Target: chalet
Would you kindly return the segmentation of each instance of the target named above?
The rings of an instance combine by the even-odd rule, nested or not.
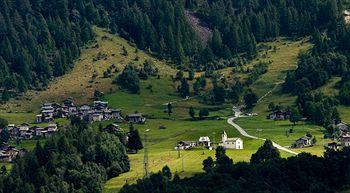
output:
[[[84,114],[88,113],[91,109],[92,108],[88,105],[82,105],[79,109],[79,111],[83,113]]]
[[[339,149],[340,145],[341,144],[339,144],[335,141],[331,142],[328,143],[328,148],[336,150]]]
[[[108,102],[98,101],[94,101],[93,103],[94,109],[99,110],[103,110],[108,108]]]
[[[344,147],[350,147],[350,135],[349,134],[345,134],[340,137],[341,146]]]
[[[111,109],[112,120],[113,119],[122,119],[121,110],[119,109]]]
[[[17,136],[19,132],[19,128],[17,127],[13,124],[9,124],[7,128],[8,128],[9,133],[10,137],[14,138],[15,137]]]
[[[42,130],[43,132],[44,128],[38,126],[34,126],[33,128],[34,132],[34,135],[37,137],[41,137],[42,135]]]
[[[206,147],[210,147],[211,146],[211,142],[209,137],[207,136],[204,136],[200,137],[198,141],[198,145]]]
[[[103,131],[112,133],[115,132],[119,132],[123,131],[120,127],[120,126],[114,123],[107,125],[103,130]]]
[[[3,146],[1,147],[0,148],[0,161],[5,162],[10,162],[17,156],[19,152],[15,147],[11,146]]]
[[[343,122],[340,123],[336,125],[338,129],[339,129],[341,133],[347,133],[349,131],[349,127]]]
[[[186,150],[191,149],[197,146],[198,144],[198,142],[194,141],[180,141],[177,145],[176,147],[175,145],[175,150]]]
[[[42,121],[43,122],[48,122],[53,121],[54,115],[54,109],[45,109],[47,110],[43,110],[41,111],[42,119],[41,117]]]
[[[33,137],[33,131],[28,130],[25,134],[24,137],[24,139],[32,139]]]
[[[25,138],[27,131],[29,131],[29,125],[27,124],[24,124],[20,125],[19,129],[19,133],[20,137]]]
[[[301,148],[308,147],[312,146],[312,142],[311,137],[305,136],[302,137],[297,140],[292,144],[292,148]]]
[[[146,118],[143,117],[142,114],[138,113],[136,114],[131,114],[126,116],[125,120],[129,122],[130,123],[141,123],[141,124],[145,123],[146,119]]]
[[[42,123],[43,122],[43,118],[42,114],[38,114],[37,116],[36,114],[36,122],[38,123]]]
[[[285,120],[289,119],[290,115],[290,111],[286,111],[279,110],[275,111],[271,113],[267,116],[268,119],[276,121],[281,120]]]
[[[51,124],[46,127],[45,128],[47,131],[52,133],[57,131],[58,129],[57,124]]]
[[[243,149],[243,140],[239,138],[228,138],[226,132],[224,131],[221,137],[221,143],[219,145],[227,149]]]

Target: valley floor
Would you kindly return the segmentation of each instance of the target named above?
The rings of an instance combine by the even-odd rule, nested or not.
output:
[[[151,129],[148,135],[149,142],[148,144],[149,164],[150,171],[157,172],[165,165],[169,166],[173,173],[177,173],[182,177],[187,177],[202,172],[202,161],[209,156],[215,156],[215,152],[205,149],[201,149],[190,151],[181,151],[181,157],[178,159],[178,152],[173,149],[178,141],[185,140],[197,141],[200,136],[209,136],[212,140],[219,141],[222,132],[226,131],[229,137],[241,137],[244,142],[244,150],[228,150],[227,154],[236,162],[241,161],[249,161],[251,156],[262,145],[263,141],[244,137],[233,127],[227,123],[227,118],[232,116],[232,104],[227,104],[216,106],[210,106],[202,104],[195,97],[188,100],[181,100],[176,91],[177,85],[171,78],[177,71],[164,63],[166,62],[155,59],[150,55],[140,50],[136,51],[134,47],[122,38],[106,33],[103,29],[95,28],[97,35],[97,42],[91,43],[82,53],[71,72],[56,80],[45,91],[32,91],[2,107],[0,112],[0,116],[8,119],[10,123],[20,124],[24,122],[33,123],[42,102],[59,102],[68,97],[72,96],[80,104],[91,103],[94,90],[99,90],[105,93],[104,100],[108,101],[111,108],[121,108],[124,115],[136,112],[136,111],[147,115],[148,119],[145,125],[135,125],[143,138],[146,129]],[[317,137],[317,143],[314,147],[292,150],[298,152],[310,152],[317,155],[323,155],[323,128],[302,122],[294,126],[288,121],[272,121],[266,119],[267,111],[267,106],[271,101],[289,106],[296,98],[282,93],[280,85],[284,78],[286,71],[296,68],[297,55],[300,51],[309,49],[311,44],[300,41],[290,41],[283,39],[278,39],[277,41],[268,43],[272,47],[276,46],[276,50],[260,53],[266,55],[246,66],[251,66],[260,60],[270,60],[269,70],[250,87],[262,98],[254,110],[259,116],[237,119],[236,123],[245,129],[251,135],[270,139],[286,147],[290,146],[295,140],[309,132]],[[103,78],[103,73],[111,64],[115,64],[120,71],[128,63],[142,64],[146,59],[152,59],[160,72],[160,78],[153,77],[141,82],[141,92],[138,96],[120,90],[112,82],[115,77]],[[126,183],[132,183],[143,176],[143,150],[135,154],[130,154],[131,171],[109,180],[105,185],[104,192],[109,193],[116,192]],[[207,120],[194,121],[189,118],[188,111],[190,106],[194,107],[197,115],[200,108],[207,108],[211,111]],[[173,104],[173,113],[170,117],[164,110],[164,104],[173,101],[178,101]],[[219,71],[226,77],[232,77],[232,68],[228,68]],[[106,54],[106,59],[94,60],[100,52]],[[128,56],[121,55],[123,46],[128,50]],[[293,127],[294,132],[286,135],[286,131]],[[292,155],[281,151],[283,158]],[[128,125],[120,124],[123,129],[128,130]],[[30,150],[35,141],[27,143]],[[63,124],[67,124],[67,120],[58,120]],[[99,123],[95,123],[91,126],[99,127]],[[98,74],[96,78],[92,79],[93,74]],[[110,121],[101,123],[106,126]],[[163,125],[166,129],[158,129]]]

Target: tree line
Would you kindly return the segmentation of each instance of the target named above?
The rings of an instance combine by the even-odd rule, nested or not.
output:
[[[72,120],[72,125],[67,128],[61,128],[59,133],[50,138],[44,143],[38,141],[34,149],[23,156],[15,159],[11,170],[7,175],[1,176],[0,181],[1,192],[6,193],[18,193],[22,192],[31,193],[69,193],[73,192],[90,193],[102,192],[103,187],[106,180],[119,175],[130,170],[129,160],[125,148],[125,141],[122,135],[117,135],[99,131],[89,127],[78,119]]]

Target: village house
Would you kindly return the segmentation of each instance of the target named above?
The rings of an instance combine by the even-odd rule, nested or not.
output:
[[[19,135],[21,138],[25,138],[27,131],[29,131],[29,125],[25,123],[23,123],[23,124],[19,126]]]
[[[146,120],[147,119],[143,117],[141,113],[137,113],[135,114],[131,114],[126,116],[125,120],[130,123],[139,123],[144,124]]]
[[[122,119],[121,110],[119,109],[112,109],[110,110],[111,112],[112,117],[110,118],[115,119]]]
[[[228,138],[226,133],[224,130],[223,133],[221,137],[221,143],[219,145],[227,149],[243,149],[243,140],[239,138]]]
[[[193,148],[197,146],[198,144],[198,142],[194,141],[181,141],[175,146],[175,150],[188,150]]]
[[[121,132],[123,131],[118,124],[113,123],[108,125],[104,128],[103,127],[103,131],[111,133],[117,132]]]
[[[301,148],[308,147],[312,146],[312,138],[307,136],[304,136],[302,137],[297,140],[292,144],[292,148]]]
[[[344,147],[350,147],[350,135],[349,134],[345,134],[340,137],[341,146]]]
[[[211,146],[211,142],[209,137],[207,136],[203,136],[199,138],[198,143],[199,146],[203,146],[209,148]]]
[[[349,129],[349,127],[343,122],[340,123],[336,125],[339,130],[341,133],[341,134],[345,134],[348,133]]]
[[[337,141],[333,141],[328,143],[328,148],[335,150],[338,150],[341,145],[336,142]]]
[[[267,116],[267,120],[268,119],[276,121],[283,120],[288,120],[290,116],[290,111],[286,111],[279,110],[275,111],[271,113]]]
[[[19,151],[20,150],[18,150],[13,146],[1,146],[0,149],[0,161],[3,162],[12,162],[13,159],[18,155]]]
[[[14,138],[18,136],[19,132],[19,128],[14,125],[16,124],[9,124],[8,127],[8,131],[11,138]]]

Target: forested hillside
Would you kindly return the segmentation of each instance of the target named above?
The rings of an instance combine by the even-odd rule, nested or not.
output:
[[[80,53],[80,47],[94,37],[90,25],[96,25],[109,28],[112,33],[116,33],[136,44],[139,48],[151,51],[160,58],[166,58],[179,65],[199,70],[216,69],[221,67],[238,65],[238,61],[242,59],[247,60],[254,58],[257,52],[256,43],[269,40],[281,35],[288,36],[301,36],[310,34],[315,27],[321,30],[334,25],[340,16],[341,5],[335,0],[314,0],[310,1],[302,0],[288,1],[284,0],[264,1],[260,0],[216,1],[205,1],[193,0],[179,1],[157,0],[102,1],[94,0],[59,0],[54,2],[47,0],[5,0],[1,2],[0,23],[2,27],[0,33],[0,68],[0,84],[3,90],[2,100],[6,101],[17,92],[23,92],[30,88],[41,88],[46,86],[52,77],[60,76],[70,69],[73,61]],[[191,27],[185,15],[185,9],[193,10],[213,28],[213,34],[207,47],[203,48],[200,43],[198,36]],[[219,58],[224,60],[218,64]]]
[[[349,76],[350,64],[350,30],[349,26],[345,24],[344,17],[337,18],[326,30],[314,30],[311,40],[315,45],[313,49],[309,52],[301,54],[299,58],[298,66],[296,70],[288,73],[283,86],[284,93],[292,93],[298,96],[296,103],[301,113],[311,121],[317,124],[325,126],[331,132],[333,132],[331,124],[341,122],[340,117],[336,106],[340,104],[349,105],[350,89],[350,80]],[[326,96],[325,94],[317,92],[317,89],[327,84],[330,79],[335,77],[341,77],[341,81],[336,84],[336,88],[340,90],[338,96]]]
[[[22,1],[2,0],[0,4],[0,83],[5,90],[2,97],[5,102],[14,91],[24,92],[31,87],[45,87],[52,77],[63,75],[71,66],[73,61],[80,53],[80,47],[89,40],[93,38],[91,26],[81,13],[85,13],[85,8],[80,8],[78,4],[73,1],[57,0],[59,1],[48,1],[26,0]]]

